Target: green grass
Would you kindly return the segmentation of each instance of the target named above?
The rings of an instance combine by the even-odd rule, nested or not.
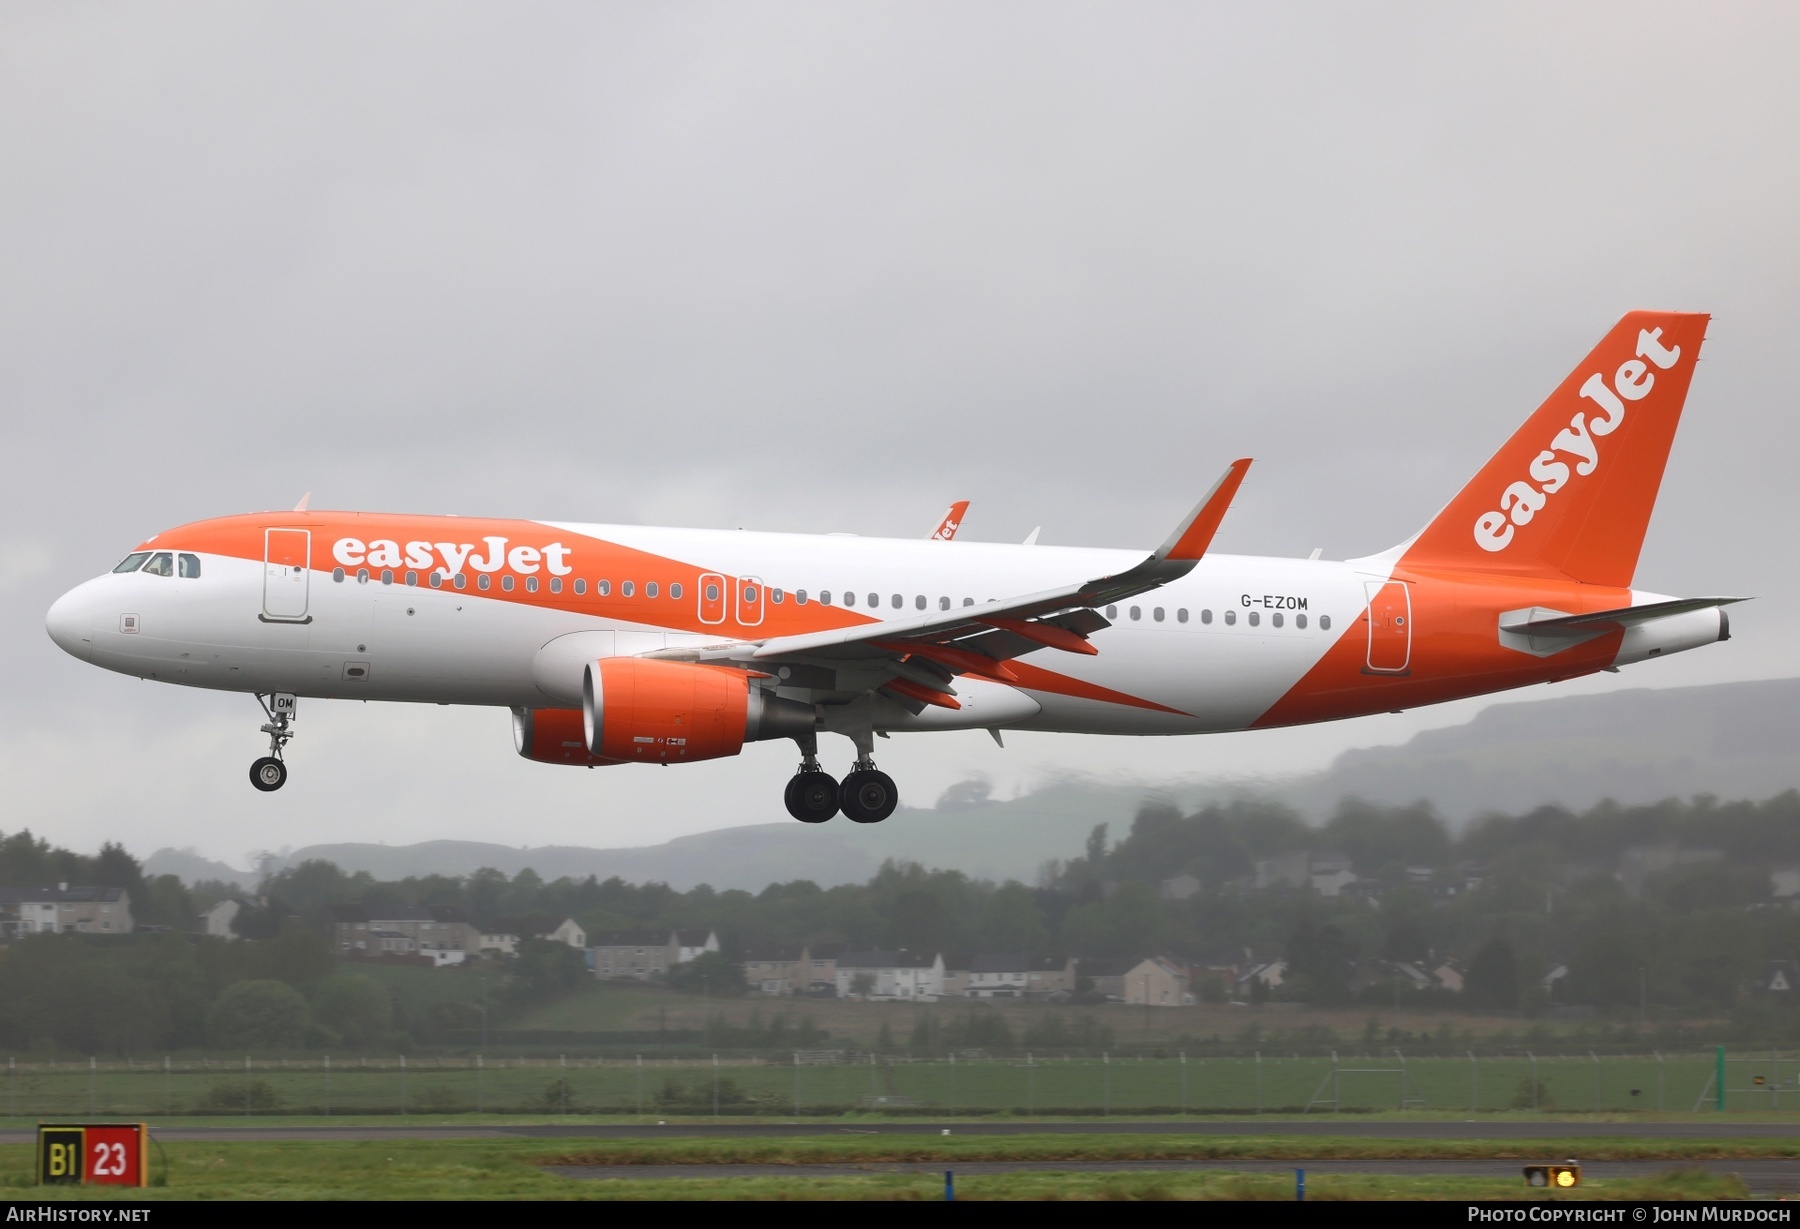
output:
[[[1104,1137],[1015,1137],[1003,1140],[952,1139],[896,1150],[886,1140],[791,1141],[745,1148],[735,1141],[670,1141],[647,1146],[632,1143],[575,1154],[542,1141],[437,1141],[169,1144],[167,1185],[117,1193],[98,1188],[29,1188],[32,1149],[21,1145],[0,1146],[0,1189],[32,1191],[32,1198],[274,1199],[941,1199],[941,1174],[878,1174],[793,1180],[780,1177],[582,1180],[547,1172],[546,1164],[755,1160],[764,1163],[923,1161],[954,1169],[956,1162],[1011,1159],[1066,1160],[1157,1159],[1166,1155],[1167,1139]],[[1738,1179],[1678,1167],[1646,1179],[1589,1181],[1574,1192],[1535,1193],[1516,1179],[1319,1175],[1308,1177],[1308,1199],[1709,1199],[1741,1197],[1746,1193]],[[1293,1199],[1292,1176],[1211,1171],[992,1175],[957,1179],[958,1199]],[[1368,1156],[1373,1140],[1222,1140],[1236,1155],[1278,1159],[1281,1147],[1295,1147],[1295,1157]],[[1221,1141],[1189,1141],[1185,1156],[1213,1156]],[[1392,1155],[1471,1155],[1466,1152],[1422,1151],[1409,1143]],[[1466,1149],[1483,1141],[1443,1141]],[[1655,1147],[1617,1140],[1618,1147]],[[1675,1141],[1677,1154],[1693,1141]],[[1590,1146],[1583,1156],[1601,1159]]]
[[[1329,1058],[1189,1059],[1179,1057],[1098,1059],[1037,1055],[1027,1059],[969,1062],[884,1060],[796,1066],[790,1061],[725,1060],[718,1069],[725,1113],[774,1115],[838,1113],[871,1105],[920,1114],[998,1113],[1051,1115],[1221,1114],[1297,1113],[1316,1097],[1332,1097]],[[320,1058],[254,1061],[257,1115],[562,1111],[595,1114],[711,1114],[714,1070],[708,1059],[636,1061],[634,1057],[515,1058],[430,1057],[401,1061],[394,1057],[336,1059],[328,1075]],[[26,1064],[0,1079],[0,1118],[23,1119],[94,1113],[134,1117],[239,1112],[246,1078],[242,1059],[223,1058],[206,1065],[187,1059],[166,1076],[159,1065],[107,1063],[97,1074],[86,1063]],[[1437,1115],[1511,1112],[1535,1069],[1526,1058],[1487,1058],[1476,1068],[1463,1059],[1423,1058],[1407,1061],[1404,1088],[1395,1059],[1345,1057],[1336,1083],[1344,1110],[1363,1114],[1409,1108]],[[1545,1110],[1596,1114],[1657,1113],[1660,1078],[1663,1108],[1674,1114],[1692,1110],[1712,1073],[1711,1059],[1686,1055],[1659,1065],[1654,1059],[1540,1059],[1536,1065]],[[1733,1111],[1800,1110],[1800,1087],[1731,1098]],[[631,990],[607,989],[544,1008],[544,1027],[571,1004],[591,997],[612,1002],[621,1015],[636,1011]],[[568,1080],[566,1104],[559,1081]]]

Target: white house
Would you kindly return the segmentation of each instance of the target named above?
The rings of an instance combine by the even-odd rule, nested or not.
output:
[[[241,902],[231,897],[218,902],[201,915],[203,933],[209,936],[235,939],[239,937],[234,930],[232,924],[242,908]]]
[[[944,964],[940,954],[928,959],[902,951],[870,950],[840,954],[836,963],[836,991],[840,998],[858,994],[872,1000],[936,1001],[944,992]]]
[[[544,937],[580,949],[587,949],[587,938],[585,932],[572,918],[565,918],[564,922]]]

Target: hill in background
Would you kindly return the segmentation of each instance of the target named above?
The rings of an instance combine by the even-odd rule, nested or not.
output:
[[[1800,678],[1666,690],[1644,689],[1493,705],[1464,725],[1421,733],[1401,746],[1348,751],[1323,772],[1286,780],[1179,783],[1160,787],[1079,779],[1051,783],[1016,799],[994,802],[972,784],[950,791],[936,808],[901,808],[881,826],[775,824],[725,829],[638,848],[518,847],[450,840],[399,846],[348,843],[308,846],[275,861],[271,870],[318,858],[386,880],[426,874],[464,875],[486,865],[512,875],[529,866],[541,875],[664,881],[681,891],[700,883],[756,891],[773,882],[807,878],[826,886],[866,881],[886,858],[916,861],[982,878],[1035,881],[1045,860],[1077,856],[1094,824],[1109,823],[1117,840],[1146,799],[1192,807],[1202,802],[1250,794],[1282,800],[1316,823],[1326,818],[1345,795],[1393,805],[1426,800],[1455,826],[1488,812],[1520,813],[1548,803],[1581,810],[1607,797],[1633,804],[1698,794],[1760,799],[1800,785]],[[146,873],[253,883],[256,876],[182,851],[160,850],[146,861]]]

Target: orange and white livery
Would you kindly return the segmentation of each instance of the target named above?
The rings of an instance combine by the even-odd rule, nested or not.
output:
[[[303,510],[224,517],[167,530],[141,543],[114,570],[67,593],[48,612],[49,635],[73,656],[128,675],[258,696],[271,749],[250,771],[258,789],[279,788],[299,696],[509,706],[519,754],[541,762],[590,766],[694,761],[738,754],[746,742],[793,738],[802,758],[785,800],[797,819],[877,821],[892,813],[898,792],[872,759],[878,734],[974,728],[1169,736],[1298,724],[1394,710],[1579,676],[1725,640],[1729,597],[1675,598],[1632,588],[1637,559],[1708,322],[1701,314],[1638,312],[1626,316],[1447,506],[1414,539],[1378,555],[1344,561],[1226,556],[1207,549],[1250,463],[1235,461],[1190,515],[1152,552],[952,541],[967,503],[957,503],[930,539],[902,540]],[[847,736],[856,760],[841,784],[819,765],[818,733]]]

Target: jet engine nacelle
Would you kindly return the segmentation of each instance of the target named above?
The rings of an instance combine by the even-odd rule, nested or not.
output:
[[[675,763],[738,755],[745,742],[804,735],[815,728],[814,708],[764,691],[743,671],[723,667],[648,659],[610,657],[589,662],[583,680],[583,738],[585,750],[599,761]]]
[[[538,762],[594,767],[615,762],[595,756],[587,749],[584,716],[581,709],[537,709],[513,708],[515,746],[521,757]]]

